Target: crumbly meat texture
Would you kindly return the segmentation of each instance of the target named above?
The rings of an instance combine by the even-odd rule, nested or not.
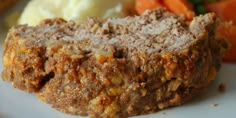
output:
[[[20,25],[16,26],[10,30],[4,45],[3,60],[4,68],[2,74],[3,80],[11,82],[15,87],[25,91],[35,93],[42,100],[49,104],[54,108],[60,111],[71,114],[88,115],[91,117],[100,117],[104,118],[123,117],[152,113],[165,108],[182,104],[202,92],[211,81],[215,79],[216,73],[220,69],[221,58],[227,46],[224,40],[214,38],[214,31],[216,22],[214,14],[208,14],[194,18],[190,25],[185,24],[181,18],[162,9],[152,11],[148,11],[141,16],[109,19],[101,21],[91,17],[87,22],[76,24],[72,21],[67,22],[61,19],[49,19],[44,21],[39,25],[35,27],[31,27],[26,25]]]

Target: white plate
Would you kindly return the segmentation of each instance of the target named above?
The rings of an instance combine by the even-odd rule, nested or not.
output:
[[[223,65],[216,79],[209,88],[208,92],[199,97],[192,101],[181,106],[172,108],[155,113],[147,115],[139,116],[136,118],[157,118],[155,117],[162,118],[190,118],[188,117],[195,118],[236,118],[236,64],[223,64]],[[3,82],[0,78],[0,118],[79,118],[79,116],[73,116],[62,113],[57,111],[53,109],[49,105],[42,102],[32,94],[29,94],[13,88],[9,82]],[[0,57],[2,57],[2,45],[7,31],[2,28],[3,24],[0,22],[0,46],[1,44],[0,53]],[[223,82],[226,86],[226,92],[222,93],[218,92],[218,85]],[[0,58],[0,72],[3,68],[2,63],[2,58]],[[215,107],[213,107],[213,104],[219,104]]]

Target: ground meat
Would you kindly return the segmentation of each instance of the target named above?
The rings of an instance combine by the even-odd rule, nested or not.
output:
[[[33,27],[25,25],[19,25],[12,28],[9,32],[4,45],[3,60],[4,68],[2,74],[3,80],[11,82],[15,87],[28,92],[34,93],[42,100],[49,104],[54,108],[60,111],[71,114],[88,115],[91,117],[100,117],[104,118],[123,117],[131,116],[150,113],[169,107],[179,105],[189,100],[199,94],[211,81],[215,79],[216,73],[219,70],[222,56],[225,51],[223,39],[215,39],[214,34],[214,30],[216,23],[214,14],[208,14],[197,17],[188,25],[180,18],[162,9],[152,11],[148,11],[141,16],[122,18],[113,18],[102,21],[92,18],[82,24],[77,24],[72,21],[67,22],[61,19],[52,19],[44,20],[40,25]]]

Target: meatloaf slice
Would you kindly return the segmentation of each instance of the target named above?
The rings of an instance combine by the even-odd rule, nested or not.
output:
[[[60,111],[71,114],[88,115],[91,117],[100,117],[104,118],[119,117],[123,117],[151,113],[169,107],[179,105],[201,93],[211,81],[215,79],[216,73],[220,69],[221,58],[227,46],[224,40],[214,38],[214,31],[216,22],[214,14],[208,14],[197,17],[188,25],[179,17],[162,9],[152,11],[148,11],[141,16],[108,19],[103,21],[91,18],[85,23],[77,24],[72,21],[67,22],[61,19],[52,19],[44,20],[40,25],[33,27],[25,25],[19,25],[12,28],[9,32],[4,45],[3,59],[4,69],[2,73],[3,80],[9,81],[15,87],[25,91],[35,93],[42,100],[49,104],[54,108]]]

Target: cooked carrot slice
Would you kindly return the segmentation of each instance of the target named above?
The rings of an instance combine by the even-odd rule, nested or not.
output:
[[[223,59],[224,61],[231,62],[236,62],[236,25],[229,24],[225,23],[221,23],[217,29],[217,37],[219,37],[226,38],[229,42],[231,45],[231,50],[230,48],[229,53],[228,51]]]
[[[136,0],[135,4],[135,8],[138,14],[142,14],[144,11],[149,9],[150,10],[155,9],[160,7],[164,7],[163,6],[160,1],[161,0]]]
[[[236,10],[236,0],[222,0],[222,1],[211,3],[206,4],[206,8],[210,11],[215,12],[222,20],[226,20],[227,21],[232,20],[235,25],[236,23],[236,14],[235,16],[236,12],[235,14]]]
[[[195,15],[195,13],[194,13],[192,4],[186,0],[163,0],[164,5],[172,12],[177,14],[179,15],[183,15],[185,16],[187,20],[189,20],[193,19],[193,18]]]
[[[232,24],[222,23],[219,26],[217,30],[217,35],[221,37],[226,38],[231,44],[231,48],[229,52],[225,55],[224,60],[225,61],[232,62],[236,62],[236,17],[235,13],[236,7],[236,0],[220,0],[219,2],[209,3],[206,4],[206,7],[209,11],[214,12],[224,21],[230,21],[234,22]]]

